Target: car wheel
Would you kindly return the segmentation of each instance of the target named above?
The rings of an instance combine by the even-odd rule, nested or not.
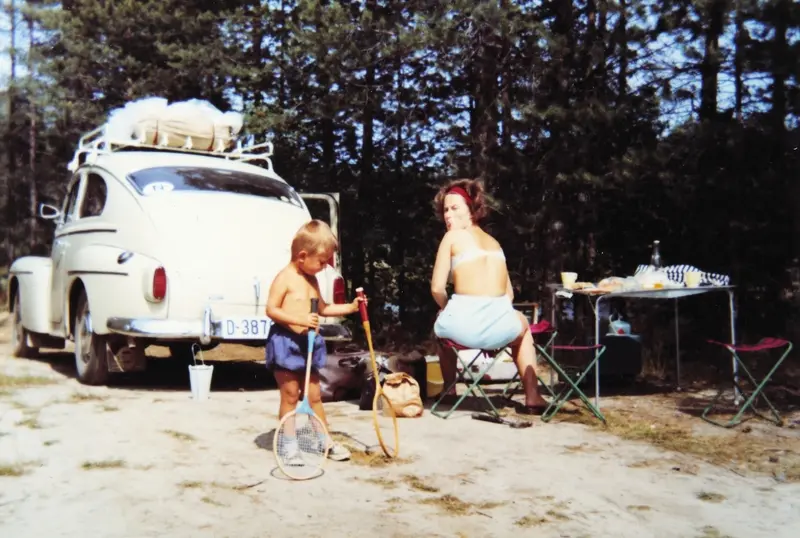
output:
[[[97,385],[105,383],[108,377],[108,368],[106,360],[106,338],[93,332],[91,316],[88,300],[84,292],[80,294],[74,328],[75,357],[77,376],[82,383],[90,385]]]
[[[18,291],[15,297],[13,308],[12,349],[12,355],[21,358],[30,358],[35,357],[38,353],[38,348],[29,346],[28,341],[28,331],[24,328],[22,323],[21,300],[21,295]]]

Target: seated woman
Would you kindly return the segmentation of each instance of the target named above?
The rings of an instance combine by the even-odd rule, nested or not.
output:
[[[447,231],[440,243],[431,280],[432,296],[441,309],[434,326],[435,335],[441,339],[447,339],[469,348],[494,350],[510,346],[525,389],[525,405],[532,411],[541,411],[547,404],[538,391],[538,384],[535,372],[535,350],[527,319],[512,306],[513,292],[502,248],[495,239],[480,228],[479,223],[488,214],[484,192],[480,182],[468,178],[450,182],[438,192],[433,203],[445,223]],[[450,349],[439,345],[440,365],[445,386],[449,385],[456,377],[456,357]],[[446,288],[449,276],[453,276],[454,294],[448,299]]]

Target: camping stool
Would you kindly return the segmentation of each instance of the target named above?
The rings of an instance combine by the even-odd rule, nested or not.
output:
[[[734,403],[738,408],[736,415],[730,420],[724,423],[708,418],[707,414],[716,404],[725,390],[725,386],[721,385],[717,394],[708,407],[705,408],[701,416],[706,421],[712,424],[728,428],[740,424],[743,413],[750,408],[754,414],[774,423],[779,426],[783,426],[783,420],[779,413],[762,391],[774,373],[792,350],[792,343],[783,339],[768,337],[760,340],[756,345],[736,345],[710,340],[708,342],[725,348],[732,354],[735,366],[740,367],[755,389],[743,404],[739,405],[738,401]],[[739,354],[745,353],[770,350],[784,348],[786,349],[760,383],[755,380]],[[754,403],[759,396],[764,400],[771,411],[774,418],[773,420],[756,410]],[[743,395],[747,393],[739,383],[738,377],[734,372],[733,379],[734,390]]]
[[[543,320],[530,326],[531,332],[534,336],[550,334],[550,340],[543,346],[534,341],[535,346],[545,359],[551,369],[556,372],[560,380],[564,380],[566,385],[557,395],[550,386],[549,391],[553,396],[552,400],[541,416],[543,422],[549,422],[575,392],[583,403],[592,414],[605,424],[606,420],[597,406],[593,405],[587,396],[579,387],[585,376],[596,366],[606,349],[605,345],[558,345],[554,344],[557,333],[556,329],[547,320]],[[570,376],[554,358],[554,351],[580,352],[593,351],[595,356],[585,367],[578,369],[574,376]],[[576,368],[567,368],[574,371]]]
[[[439,339],[440,344],[452,350],[455,354],[458,362],[462,365],[463,371],[456,371],[456,378],[443,391],[431,408],[431,414],[446,420],[452,414],[467,396],[475,390],[488,402],[490,408],[487,413],[497,419],[501,418],[500,413],[491,401],[489,397],[480,386],[479,383],[500,358],[505,350],[505,347],[495,350],[477,350],[473,358],[467,363],[461,357],[459,351],[471,349],[448,339]],[[458,383],[464,383],[468,388],[450,409],[445,412],[436,410],[442,401]],[[489,363],[481,370],[475,363],[482,355],[490,359]]]

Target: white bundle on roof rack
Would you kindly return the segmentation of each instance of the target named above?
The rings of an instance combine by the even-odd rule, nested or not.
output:
[[[145,98],[129,103],[121,109],[117,109],[110,114],[107,129],[108,136],[117,141],[135,141],[144,144],[209,151],[223,151],[231,147],[242,127],[243,119],[241,114],[234,112],[223,113],[207,101],[194,99],[167,104],[167,99],[157,98]]]

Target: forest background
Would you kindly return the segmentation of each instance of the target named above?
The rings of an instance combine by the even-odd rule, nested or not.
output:
[[[430,296],[429,277],[442,227],[430,204],[437,188],[449,177],[478,177],[487,184],[495,210],[487,226],[505,248],[517,301],[545,301],[561,270],[578,271],[581,281],[628,275],[649,259],[653,240],[659,239],[665,264],[688,264],[730,276],[737,289],[739,340],[768,335],[800,336],[798,259],[800,255],[800,4],[787,0],[426,0],[158,0],[5,0],[0,25],[0,131],[3,143],[0,152],[0,267],[27,253],[48,255],[53,225],[35,218],[38,202],[61,203],[69,174],[65,168],[80,135],[104,122],[110,110],[143,96],[208,100],[222,110],[244,112],[246,133],[275,141],[275,170],[300,191],[341,193],[343,271],[351,286],[364,285],[371,297],[372,324],[384,345],[429,338],[436,308]],[[722,297],[682,309],[682,324],[711,328],[694,336],[727,335],[727,299]],[[670,307],[646,307],[631,312],[637,327],[662,347],[671,345]],[[257,249],[262,229],[242,235]]]

